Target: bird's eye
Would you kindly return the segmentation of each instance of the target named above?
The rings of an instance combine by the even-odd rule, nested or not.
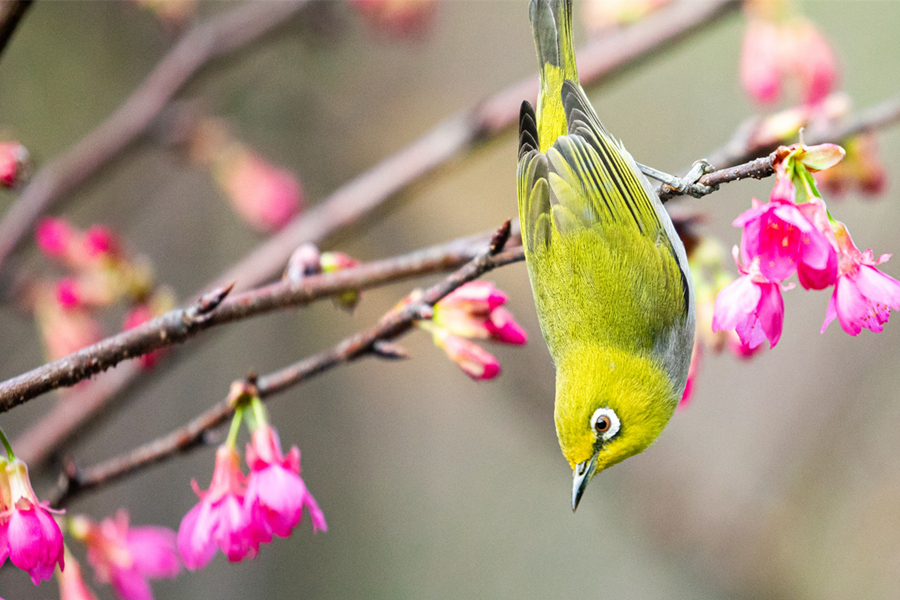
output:
[[[593,414],[591,420],[591,427],[601,439],[606,440],[610,439],[618,433],[620,426],[620,422],[615,412],[609,408],[599,408]]]

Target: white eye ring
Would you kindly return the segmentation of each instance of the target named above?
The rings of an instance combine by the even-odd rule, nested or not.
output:
[[[609,440],[617,434],[620,428],[620,421],[615,412],[609,408],[599,408],[593,414],[590,421],[591,427],[600,438],[604,440]]]

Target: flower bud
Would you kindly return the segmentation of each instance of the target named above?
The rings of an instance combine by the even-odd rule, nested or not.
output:
[[[342,270],[355,267],[359,265],[359,261],[344,253],[340,252],[326,252],[321,254],[320,261],[320,268],[323,273],[333,273]],[[335,302],[344,309],[351,311],[355,308],[359,301],[361,293],[357,290],[349,290],[342,293],[335,298]]]
[[[213,169],[216,180],[239,215],[252,227],[258,231],[266,233],[279,230],[301,211],[304,202],[302,190],[298,180],[290,171],[276,168],[259,156],[239,144],[235,144],[218,155],[213,163]]]
[[[29,155],[27,149],[17,142],[0,143],[0,186],[8,188],[12,188],[16,186],[24,180],[27,170]]]

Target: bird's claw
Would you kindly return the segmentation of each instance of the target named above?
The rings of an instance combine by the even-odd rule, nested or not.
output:
[[[689,195],[696,198],[702,197],[716,191],[717,186],[707,186],[699,183],[699,180],[705,175],[715,170],[709,162],[704,159],[695,162],[691,169],[685,177],[681,178],[676,177],[639,163],[638,164],[639,169],[647,176],[669,186],[679,194],[685,195]]]

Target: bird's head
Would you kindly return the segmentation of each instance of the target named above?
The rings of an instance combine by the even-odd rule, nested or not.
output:
[[[590,479],[599,472],[647,448],[660,434],[673,414],[678,401],[673,384],[662,366],[654,359],[625,351],[594,346],[571,349],[558,364],[555,409],[555,419],[560,446],[574,473],[572,503],[575,510]]]

